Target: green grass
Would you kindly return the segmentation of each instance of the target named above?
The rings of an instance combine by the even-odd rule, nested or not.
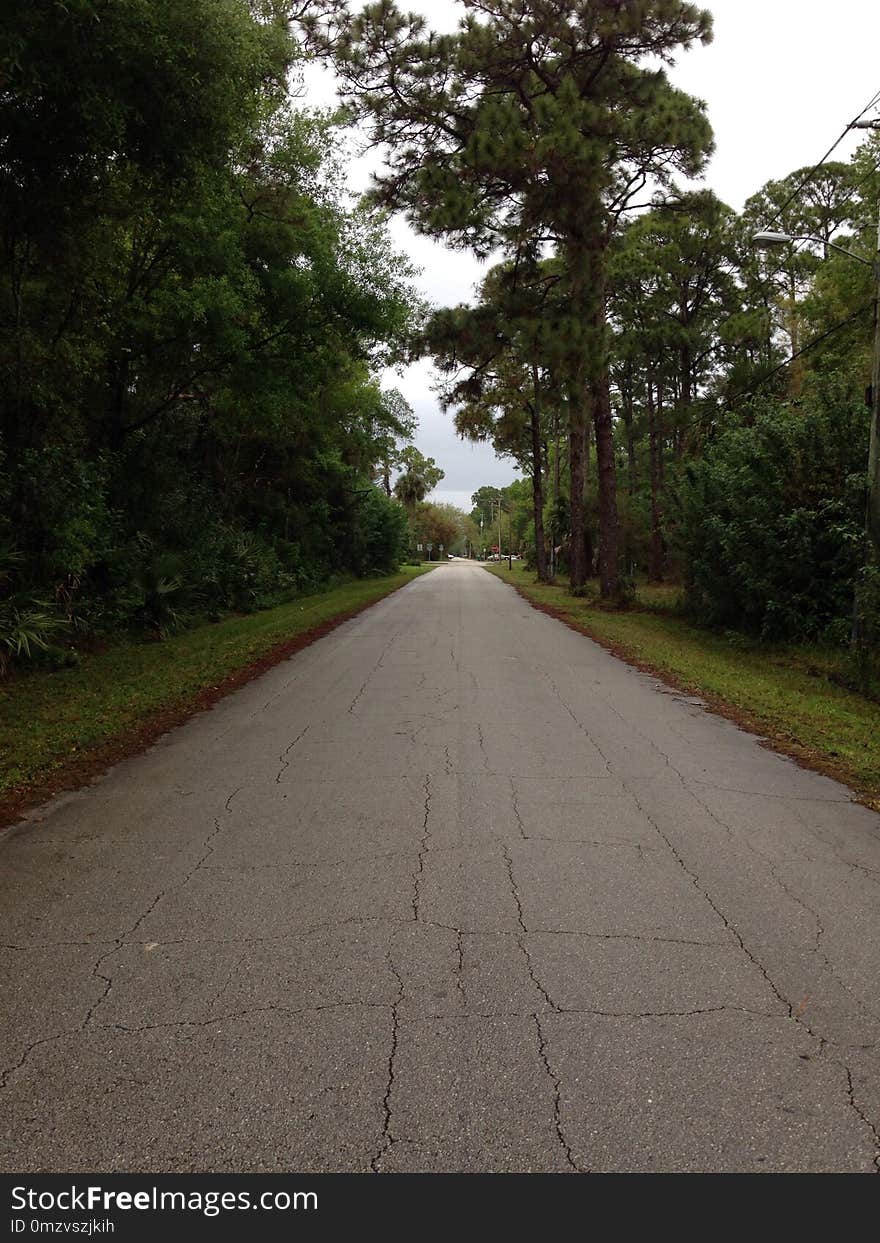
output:
[[[574,598],[563,586],[537,585],[533,573],[521,568],[492,567],[490,571],[516,586],[531,600],[554,607],[595,639],[612,647],[619,655],[671,679],[681,687],[705,697],[713,707],[729,710],[741,724],[771,739],[779,748],[842,779],[875,805],[880,799],[880,704],[838,683],[847,673],[847,654],[825,649],[764,644],[741,636],[716,634],[691,624],[673,612],[678,590],[667,586],[639,588],[636,609],[616,611],[598,607],[597,597]]]
[[[99,653],[85,655],[76,668],[23,674],[0,685],[0,798],[46,783],[75,760],[132,735],[158,715],[178,708],[265,656],[276,647],[328,621],[380,599],[431,568],[407,566],[394,576],[357,580],[268,610],[190,629],[161,642],[118,641]]]

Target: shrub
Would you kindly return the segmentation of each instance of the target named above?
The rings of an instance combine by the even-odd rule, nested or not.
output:
[[[372,487],[362,493],[352,537],[349,561],[351,570],[357,575],[393,573],[405,557],[408,535],[408,525],[406,515],[401,505],[390,499],[378,487]]]
[[[735,422],[707,447],[703,459],[687,465],[678,490],[680,513],[678,536],[685,563],[686,598],[689,610],[707,624],[738,629],[772,639],[812,640],[841,635],[841,622],[851,616],[855,583],[863,557],[864,492],[869,420],[862,396],[838,376],[820,384],[799,405],[766,404],[756,411],[753,423]]]
[[[11,546],[0,547],[0,676],[5,676],[12,664],[32,660],[38,652],[48,650],[52,635],[64,627],[64,621],[53,612],[48,604],[24,592],[14,590],[15,577],[22,560],[21,555]]]

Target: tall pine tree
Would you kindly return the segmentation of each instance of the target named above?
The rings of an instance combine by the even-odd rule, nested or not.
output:
[[[401,12],[390,0],[382,0],[353,15],[342,0],[319,0],[305,24],[312,46],[333,57],[344,84],[345,101],[389,152],[387,169],[376,178],[375,197],[390,209],[403,210],[415,228],[484,256],[499,247],[511,253],[525,242],[555,248],[565,268],[569,292],[568,313],[557,321],[570,417],[572,550],[571,581],[580,586],[587,576],[583,514],[584,456],[589,419],[595,428],[599,485],[601,588],[605,597],[618,593],[616,484],[605,321],[607,248],[617,220],[646,184],[664,185],[674,171],[697,175],[711,150],[711,132],[702,104],[670,85],[663,67],[679,49],[711,37],[710,14],[683,0],[462,0],[463,16],[456,34],[433,33],[422,17]]]

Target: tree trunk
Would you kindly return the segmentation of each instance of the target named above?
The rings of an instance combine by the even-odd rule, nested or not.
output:
[[[604,255],[596,254],[593,269],[595,282],[592,321],[592,347],[590,392],[596,441],[596,455],[598,479],[599,561],[600,594],[603,599],[612,600],[620,596],[619,555],[619,527],[617,503],[617,488],[608,356],[606,342],[606,319]]]
[[[596,437],[596,451],[598,478],[599,538],[599,564],[600,594],[603,599],[616,599],[620,593],[618,558],[618,515],[616,493],[616,469],[613,440],[611,405],[607,372],[594,381],[593,394],[593,414]]]
[[[664,421],[664,391],[662,379],[657,383],[656,400],[656,418],[658,429],[658,476],[661,495],[665,485],[665,462],[667,442]]]
[[[634,428],[634,407],[631,380],[627,379],[626,389],[624,393],[623,410],[626,427],[627,459],[627,492],[630,497],[634,496],[636,488],[636,458]]]
[[[804,382],[804,366],[802,358],[796,357],[800,349],[799,313],[797,303],[797,285],[793,271],[789,276],[789,294],[787,310],[788,329],[791,347],[791,353],[793,360],[788,369],[788,380],[789,396],[795,400],[802,395]]]
[[[584,499],[585,477],[585,460],[587,432],[585,413],[586,401],[583,395],[580,400],[569,400],[570,416],[569,443],[570,471],[570,527],[570,584],[572,588],[582,587],[586,582],[589,570],[585,534]]]
[[[553,505],[550,538],[550,552],[549,581],[555,582],[557,567],[557,557],[556,550],[559,538],[557,527],[560,493],[560,457],[561,451],[559,405],[558,393],[554,399],[554,421],[553,425],[554,445],[554,480]]]
[[[649,372],[647,380],[647,404],[649,439],[650,480],[651,498],[651,534],[649,568],[649,581],[656,583],[662,582],[663,568],[662,516],[660,495],[661,489],[661,472],[662,450],[661,436],[654,399],[654,388],[653,375]]]
[[[544,502],[543,491],[543,451],[541,439],[541,410],[539,396],[539,377],[537,365],[532,364],[533,400],[530,406],[530,420],[532,459],[532,475],[536,554],[536,568],[539,581],[547,582],[549,578],[547,564],[547,553],[544,534],[543,509]]]
[[[627,524],[623,553],[625,565],[629,566],[633,564],[635,551],[632,538],[633,525],[632,518],[632,505],[636,483],[636,456],[634,426],[634,401],[632,371],[628,365],[624,371],[620,387],[621,395],[621,407],[625,428],[627,460],[627,494],[629,501],[629,520]]]
[[[571,313],[573,320],[583,326],[583,338],[572,332],[570,374],[572,473],[572,587],[584,585],[587,572],[583,495],[583,448],[589,411],[595,431],[598,474],[600,587],[603,598],[614,598],[619,595],[616,471],[613,440],[606,327],[605,266],[608,232],[600,198],[580,202],[564,251],[570,282]]]

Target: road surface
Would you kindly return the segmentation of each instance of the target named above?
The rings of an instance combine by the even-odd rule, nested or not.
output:
[[[460,562],[437,568],[182,727],[99,783],[44,810],[34,823],[0,843],[3,1026],[0,1030],[2,1167],[7,1170],[196,1171],[877,1171],[880,1118],[880,818],[852,802],[848,790],[761,747],[755,738],[619,661],[529,605],[481,568]]]

